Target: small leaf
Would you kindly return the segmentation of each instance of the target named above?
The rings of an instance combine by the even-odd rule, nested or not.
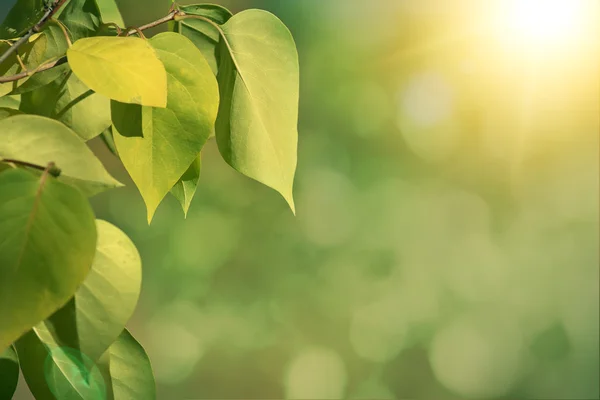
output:
[[[19,362],[16,351],[13,346],[9,346],[4,352],[0,352],[0,399],[11,399],[17,387],[19,376]]]
[[[222,28],[226,40],[220,42],[220,60],[218,76],[221,100],[216,126],[216,137],[221,156],[236,170],[278,191],[286,200],[294,212],[294,204],[292,191],[297,159],[297,131],[299,84],[299,74],[298,57],[294,41],[289,31],[277,17],[265,11],[257,10],[246,10],[232,17]]]
[[[17,0],[5,19],[0,25],[0,39],[12,39],[20,36],[37,23],[44,14],[44,0]]]
[[[18,110],[18,109],[20,105],[21,97],[18,95],[6,95],[0,97],[0,107]]]
[[[86,37],[94,36],[99,28],[101,19],[99,8],[95,0],[71,0],[64,8],[58,19],[69,29],[73,36],[73,41]]]
[[[216,51],[220,38],[219,32],[214,26],[207,22],[200,19],[190,18],[178,19],[172,23],[172,30],[185,36],[192,41],[201,52],[206,59],[216,76],[218,69]],[[194,5],[179,6],[179,9],[187,15],[193,15],[202,16],[207,18],[219,25],[223,25],[232,17],[232,13],[225,8],[218,5],[210,4],[198,4]]]
[[[131,240],[117,228],[107,222],[98,220],[97,225],[98,239],[94,261],[91,270],[71,301],[45,321],[35,326],[31,332],[17,342],[18,350],[24,376],[32,392],[37,399],[49,397],[48,388],[42,384],[46,360],[53,359],[53,348],[70,348],[82,357],[95,363],[119,336],[134,310],[139,296],[141,281],[141,263],[139,255]],[[61,382],[66,381],[60,377],[60,366],[56,364],[54,375]],[[63,382],[59,391],[62,393],[69,392]]]
[[[23,94],[20,108],[24,113],[40,115],[59,120],[74,131],[84,140],[89,140],[98,135],[111,125],[110,106],[109,99],[88,89],[71,71],[67,70],[62,76],[49,84],[34,91]]]
[[[101,15],[101,19],[103,23],[114,23],[121,27],[125,25],[118,7],[115,0],[97,0],[97,4],[100,10]]]
[[[171,194],[178,200],[182,207],[185,215],[186,217],[192,200],[197,188],[201,170],[201,157],[199,154],[184,174],[171,190]]]
[[[86,145],[84,141],[71,130],[59,122],[45,117],[24,114],[14,116],[0,120],[0,158],[9,159],[14,159],[44,166],[51,162],[55,162],[62,172],[59,178],[60,181],[76,186],[87,196],[92,196],[102,191],[123,185],[108,174],[101,163]]]
[[[28,330],[51,315],[71,298],[88,273],[94,258],[96,242],[96,231],[93,213],[89,204],[79,191],[58,181],[47,174],[43,174],[41,178],[23,170],[13,169],[0,173],[0,322],[0,349],[4,349]]]
[[[143,399],[151,400],[156,399],[156,389],[154,377],[150,361],[144,349],[126,329],[121,334],[118,339],[109,349],[101,359],[100,369],[103,370],[105,376],[109,376],[110,384],[112,391],[112,395],[111,399]]]
[[[114,141],[121,160],[141,193],[147,207],[148,221],[150,222],[156,209],[162,200],[184,174],[201,150],[213,129],[218,106],[218,90],[217,83],[206,61],[193,43],[181,35],[169,31],[156,36],[150,40],[166,69],[168,77],[168,108],[137,107],[113,102],[112,107]]]
[[[21,111],[10,108],[2,107],[0,107],[0,120],[7,118],[11,116],[21,114]]]
[[[166,107],[167,99],[167,80],[164,66],[158,58],[155,51],[146,40],[134,37],[103,37],[83,38],[74,43],[67,52],[68,60],[72,70],[82,82],[94,91],[114,100],[126,103],[131,103],[157,107]]]

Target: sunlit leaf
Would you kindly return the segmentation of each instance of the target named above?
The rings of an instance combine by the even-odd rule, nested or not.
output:
[[[131,240],[117,228],[107,222],[98,220],[97,225],[98,238],[95,258],[91,270],[71,301],[45,321],[35,326],[31,332],[18,342],[18,350],[24,376],[36,399],[49,397],[49,389],[45,384],[41,384],[49,358],[53,357],[53,348],[70,348],[93,363],[97,361],[100,357],[119,336],[134,310],[139,295],[141,282],[141,263],[139,255]],[[60,375],[61,367],[57,364],[55,368],[55,375]],[[69,392],[62,382],[59,392]],[[71,382],[62,378],[57,381]]]
[[[121,27],[125,25],[118,7],[115,0],[96,0],[101,13],[101,19],[103,23],[114,23]]]
[[[20,108],[24,113],[40,115],[59,120],[69,127],[85,140],[91,139],[109,127],[111,123],[109,99],[88,89],[71,71],[67,70],[64,75],[47,85],[34,91],[23,94]]]
[[[199,153],[213,129],[218,106],[218,93],[217,82],[206,61],[191,41],[176,33],[167,32],[158,35],[150,40],[167,71],[168,79],[168,108],[136,107],[113,102],[112,108],[114,141],[120,157],[136,185],[139,189],[146,204],[149,222],[162,200],[184,174]]]
[[[84,141],[71,130],[59,122],[45,117],[24,114],[14,116],[0,120],[0,158],[9,159],[14,159],[44,166],[51,162],[55,162],[62,172],[58,180],[74,185],[88,196],[122,185],[108,174],[101,163],[86,145]]]
[[[0,399],[11,399],[17,387],[19,376],[19,363],[16,351],[13,346],[9,346],[4,352],[0,352]]]
[[[191,202],[196,191],[201,171],[201,156],[199,155],[192,163],[188,169],[171,190],[171,194],[178,200],[182,207],[185,215],[187,215]]]
[[[289,31],[278,18],[267,12],[259,10],[247,10],[233,16],[222,28],[226,39],[220,42],[220,59],[218,76],[221,100],[216,126],[216,138],[222,156],[236,170],[278,191],[283,196],[294,212],[292,189],[297,159],[297,134],[299,79],[298,57],[294,41]]]
[[[14,169],[0,173],[0,322],[0,349],[4,349],[25,332],[66,304],[86,276],[93,262],[96,244],[96,231],[93,212],[85,197],[77,190],[56,180],[48,174],[38,177],[26,171]]]
[[[220,38],[218,30],[212,25],[204,20],[192,18],[184,18],[173,22],[171,28],[174,31],[182,34],[191,40],[201,52],[208,62],[216,76],[218,69],[216,51]],[[196,15],[208,18],[216,24],[221,25],[225,23],[231,18],[232,14],[229,10],[221,6],[212,4],[197,4],[195,5],[187,5],[179,6],[179,9],[187,15]]]
[[[164,66],[158,58],[155,51],[146,40],[134,37],[111,37],[104,36],[80,39],[66,52],[70,67],[80,80],[92,90],[112,99],[125,103],[131,103],[157,107],[165,107],[167,102],[167,80]]]

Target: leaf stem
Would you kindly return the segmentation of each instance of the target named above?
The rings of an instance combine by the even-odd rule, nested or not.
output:
[[[4,52],[0,57],[0,65],[9,58],[11,54],[17,51],[18,48],[28,41],[31,36],[35,33],[40,32],[42,28],[53,16],[67,0],[55,0],[53,4],[49,7],[39,21],[32,27],[28,30],[26,34]]]
[[[19,160],[11,159],[0,158],[0,161],[7,163],[13,164],[19,166],[27,167],[46,172],[55,177],[58,177],[61,173],[61,169],[57,168],[54,162],[50,162],[46,167],[40,165]]]

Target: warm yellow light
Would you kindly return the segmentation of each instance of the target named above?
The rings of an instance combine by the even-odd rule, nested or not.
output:
[[[583,0],[514,0],[503,4],[508,8],[504,8],[502,27],[503,35],[514,44],[540,46],[547,47],[568,42],[577,36],[584,14]]]

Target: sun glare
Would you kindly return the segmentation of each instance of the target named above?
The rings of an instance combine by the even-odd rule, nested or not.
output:
[[[550,47],[571,42],[577,38],[585,14],[584,0],[514,0],[503,2],[501,27],[502,36],[513,44],[540,47]]]

